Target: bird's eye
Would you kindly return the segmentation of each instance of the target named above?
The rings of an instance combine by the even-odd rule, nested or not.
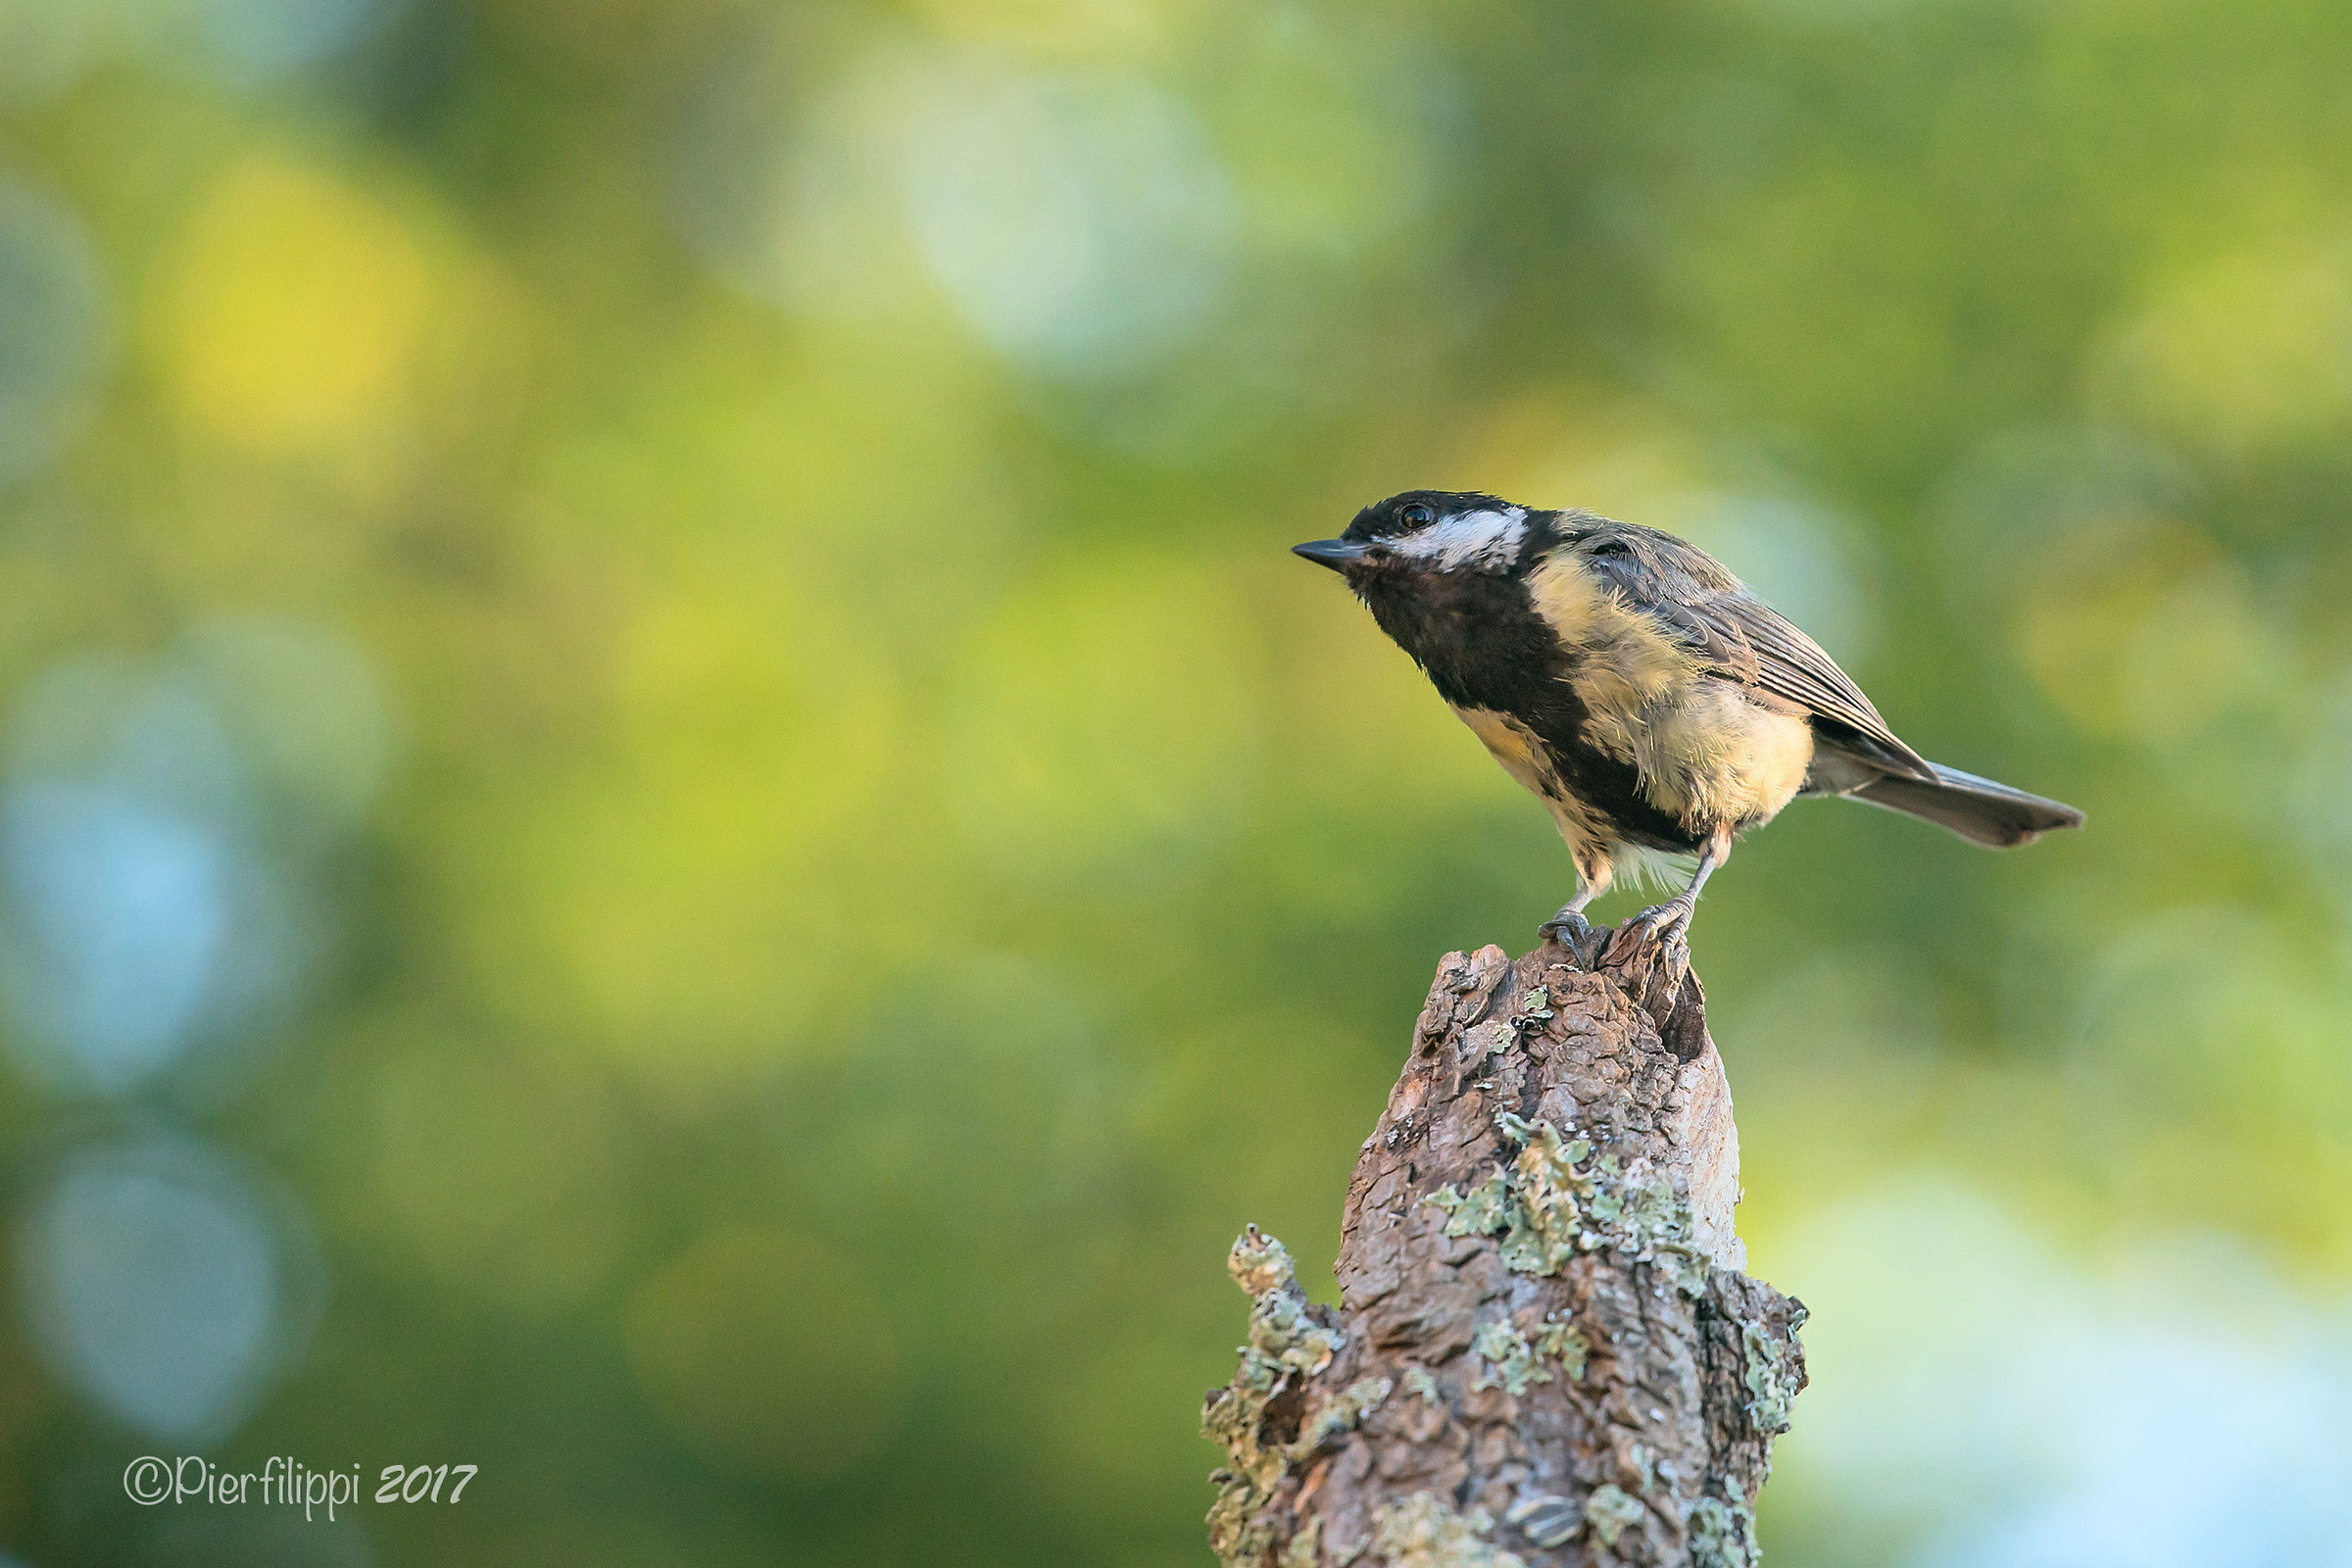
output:
[[[1428,506],[1416,504],[1405,507],[1400,514],[1401,520],[1416,527],[1426,525],[1433,520],[1434,514]]]

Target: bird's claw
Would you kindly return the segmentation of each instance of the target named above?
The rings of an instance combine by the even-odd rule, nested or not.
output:
[[[1653,946],[1663,950],[1679,944],[1685,939],[1694,911],[1690,905],[1679,899],[1645,909],[1620,926],[1611,939],[1609,956],[1612,961],[1623,961],[1642,946]]]
[[[1693,913],[1692,901],[1683,897],[1646,909],[1620,925],[1610,936],[1596,969],[1610,977],[1651,1019],[1668,1051],[1680,1060],[1690,1061],[1704,1048],[1703,996],[1692,977],[1687,934]]]
[[[1636,921],[1662,942],[1686,934],[1694,914],[1694,908],[1690,904],[1677,900],[1643,910]]]
[[[1581,910],[1572,906],[1565,906],[1539,926],[1539,937],[1573,949],[1579,947],[1591,937],[1592,928]]]

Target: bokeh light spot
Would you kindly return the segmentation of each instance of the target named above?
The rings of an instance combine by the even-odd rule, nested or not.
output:
[[[2201,533],[2173,519],[2142,516],[2104,519],[2052,543],[2042,555],[2042,568],[2015,612],[2019,654],[2051,703],[2095,735],[2162,740],[2182,736],[2255,691],[2268,660],[2266,636],[2250,590],[2229,561]]]
[[[235,1417],[283,1350],[280,1250],[261,1207],[242,1182],[214,1156],[193,1145],[153,1142],[74,1155],[25,1217],[20,1247],[20,1284],[38,1344],[54,1369],[110,1414],[155,1437],[195,1437],[221,1430]]]
[[[2340,242],[2323,246],[2273,246],[2229,253],[2160,283],[2139,316],[2124,328],[2095,371],[2098,385],[2110,402],[2190,446],[2240,455],[2306,438],[2339,435],[2352,420],[2352,246]]]
[[[198,624],[174,656],[156,663],[104,653],[67,660],[40,672],[20,691],[7,730],[7,785],[0,797],[0,1004],[12,1023],[6,1046],[27,1075],[62,1092],[124,1094],[203,1045],[222,1067],[247,1058],[281,1026],[325,946],[306,874],[371,800],[388,760],[388,715],[364,656],[331,634],[291,621],[241,617]]]
[[[175,24],[165,31],[173,43],[183,37],[194,44],[196,55],[214,76],[232,86],[254,85],[337,56],[382,25],[407,0],[180,0],[177,5],[160,6]]]
[[[2115,1249],[2111,1258],[2065,1253],[1986,1196],[1926,1172],[1879,1178],[1868,1196],[1823,1209],[1777,1269],[1809,1284],[1806,1353],[1812,1378],[1795,1428],[1780,1445],[1766,1508],[1835,1526],[1839,1544],[1869,1543],[1868,1560],[1936,1568],[2193,1568],[2208,1564],[2335,1564],[2352,1515],[2352,1449],[2340,1414],[2352,1396],[2352,1359],[2341,1320],[2295,1298],[2249,1250],[2211,1238],[2164,1237]],[[2179,1417],[2193,1409],[2206,1441],[2182,1445]]]
[[[641,609],[612,660],[608,741],[588,767],[538,780],[500,805],[498,826],[477,830],[496,858],[466,867],[493,895],[469,906],[478,966],[493,994],[524,1014],[585,1025],[600,1043],[656,1078],[677,1084],[733,1078],[789,1051],[806,1013],[837,981],[845,956],[867,938],[848,914],[857,902],[821,868],[846,844],[906,829],[887,814],[900,740],[897,693],[870,670],[829,660],[788,603],[730,602],[666,600]]]
[[[1079,378],[1126,373],[1163,357],[1201,325],[1219,297],[1231,258],[1234,219],[1227,177],[1198,121],[1181,101],[1138,78],[1103,74],[1021,74],[972,66],[946,69],[917,100],[923,116],[909,135],[905,188],[907,220],[918,249],[941,285],[984,339],[1029,368]]]
[[[219,967],[230,920],[228,848],[204,826],[110,788],[31,784],[12,790],[0,805],[0,865],[5,867],[8,918],[0,971],[15,1028],[8,1037],[21,1064],[57,1087],[120,1094],[167,1065],[190,1043]]]
[[[1248,243],[1278,253],[1347,259],[1396,231],[1426,206],[1439,165],[1436,126],[1453,85],[1440,62],[1411,51],[1378,18],[1351,14],[1340,26],[1317,21],[1303,7],[1256,10],[1241,19],[1249,42],[1233,50],[1233,66],[1212,112],[1227,155]]]
[[[408,225],[388,208],[316,171],[257,160],[230,170],[206,193],[187,233],[171,296],[170,368],[188,413],[206,431],[246,450],[276,454],[350,438],[394,410],[418,348],[431,293],[427,266]]]

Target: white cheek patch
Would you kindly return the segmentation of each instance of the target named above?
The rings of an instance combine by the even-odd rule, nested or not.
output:
[[[1411,536],[1391,542],[1391,548],[1399,555],[1429,561],[1442,571],[1471,566],[1498,570],[1506,568],[1516,560],[1526,533],[1526,510],[1513,505],[1500,511],[1485,510],[1450,516]]]

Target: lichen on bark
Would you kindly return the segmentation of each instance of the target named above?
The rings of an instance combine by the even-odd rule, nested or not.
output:
[[[1338,1309],[1308,1303],[1287,1251],[1252,1228],[1236,1244],[1231,1268],[1253,1301],[1235,1381],[1208,1396],[1202,1430],[1228,1450],[1210,1522],[1211,1544],[1233,1568],[1514,1568],[1615,1563],[1749,1568],[1757,1561],[1751,1502],[1769,1471],[1769,1448],[1804,1380],[1800,1304],[1748,1278],[1730,1213],[1739,1186],[1730,1096],[1686,954],[1594,933],[1571,947],[1553,941],[1514,962],[1494,947],[1443,960],[1401,1076],[1357,1164],[1345,1210]]]

